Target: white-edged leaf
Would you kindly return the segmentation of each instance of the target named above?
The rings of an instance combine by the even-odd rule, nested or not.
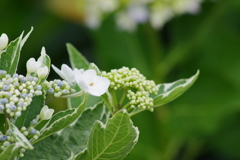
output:
[[[82,114],[77,121],[76,121],[66,128],[62,130],[62,131],[50,136],[35,144],[34,145],[34,150],[28,151],[24,153],[26,157],[20,158],[26,160],[38,159],[57,160],[64,160],[68,159],[71,155],[71,153],[77,154],[86,148],[88,139],[90,135],[92,128],[93,125],[96,120],[100,120],[101,122],[105,123],[109,116],[109,114],[103,102],[101,102],[92,107],[86,108]]]
[[[16,73],[17,68],[20,56],[20,52],[23,46],[23,45],[31,33],[33,29],[32,27],[28,34],[23,38],[22,39],[24,31],[16,40],[10,42],[8,46],[7,46],[5,51],[1,54],[0,63],[0,69],[3,70],[7,71],[7,73],[12,75]]]
[[[31,104],[28,106],[26,110],[22,111],[22,115],[16,119],[15,124],[18,128],[21,128],[23,126],[27,127],[29,126],[31,121],[36,118],[36,117],[40,112],[42,108],[44,105],[44,95],[39,95],[41,96],[37,96],[33,97]]]
[[[82,160],[100,160],[98,159],[107,160],[120,160],[126,157],[128,154],[132,149],[138,140],[139,132],[137,127],[134,127],[129,115],[127,114],[126,110],[122,110],[118,112],[112,117],[113,118],[108,119],[106,125],[99,121],[96,121],[94,125],[93,126],[91,134],[88,141],[87,149],[82,152],[75,157],[81,157]]]
[[[90,63],[89,65],[89,69],[94,69],[99,77],[100,76],[102,75],[102,74],[98,67],[93,63]]]
[[[170,83],[159,84],[158,86],[159,88],[158,95],[153,98],[154,100],[154,107],[157,107],[167,103],[177,98],[178,97],[191,87],[193,83],[197,80],[198,77],[200,72],[198,70],[197,73],[193,76],[187,79],[181,79],[177,81]]]
[[[22,40],[20,44],[21,49],[22,48],[28,38],[33,30],[33,28],[32,26],[30,30],[27,34]]]
[[[24,148],[29,149],[33,149],[33,147],[26,137],[21,133],[15,125],[10,122],[7,124],[9,124],[9,128],[11,132],[14,139],[18,142],[19,142],[19,145]]]
[[[0,155],[0,160],[12,160],[16,157],[18,153],[20,148],[21,148],[21,146],[19,142],[17,142],[17,143],[9,145]]]
[[[40,130],[41,134],[38,139],[32,142],[32,144],[33,144],[55,133],[65,128],[71,124],[78,119],[81,115],[86,105],[87,99],[88,94],[84,94],[85,97],[83,101],[79,106],[79,107],[72,109],[70,109],[56,113],[50,120],[44,121],[38,125],[37,124],[36,129]]]

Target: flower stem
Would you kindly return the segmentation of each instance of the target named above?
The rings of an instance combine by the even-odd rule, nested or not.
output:
[[[121,107],[125,99],[127,90],[125,89],[124,88],[123,94],[119,102],[119,107]]]
[[[144,109],[140,109],[136,111],[129,114],[131,116],[132,116],[143,111],[144,111]]]
[[[68,98],[77,97],[83,95],[84,92],[83,91],[79,91],[79,92],[67,95],[61,96],[58,98]]]
[[[128,103],[124,105],[121,109],[125,109],[130,106],[130,100]]]
[[[110,107],[114,104],[110,102],[112,102],[112,97],[111,99],[112,95],[111,96],[110,92],[107,91],[104,95],[101,96],[103,100],[105,103],[105,104],[107,107],[111,115],[113,116],[114,114],[112,110],[112,107]]]
[[[118,109],[118,103],[116,95],[116,92],[112,89],[111,88],[110,92],[113,98],[113,106],[114,104],[113,109],[114,114]]]

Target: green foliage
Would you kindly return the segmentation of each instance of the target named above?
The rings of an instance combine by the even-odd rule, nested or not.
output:
[[[69,60],[70,58],[71,65],[73,69],[75,68],[79,69],[83,68],[84,69],[88,69],[89,67],[89,63],[86,59],[75,47],[70,44],[67,44],[67,49],[69,56]],[[68,108],[75,108],[81,103],[82,99],[79,97],[74,97],[72,98],[68,98]],[[80,89],[77,84],[74,88],[77,92],[81,90]]]
[[[49,137],[48,137],[42,141],[40,141],[34,145],[35,150],[31,151],[27,151],[25,157],[21,158],[22,160],[40,159],[62,160],[66,160],[69,157],[72,151],[75,155],[76,154],[83,150],[87,145],[87,141],[89,136],[91,132],[92,126],[95,122],[97,120],[101,121],[101,122],[105,123],[108,117],[109,116],[103,103],[98,103],[93,107],[85,109],[80,118],[75,122],[68,127],[64,129],[58,133]]]
[[[72,68],[76,68],[81,69],[81,68],[85,70],[89,68],[89,63],[86,59],[75,47],[70,44],[67,44],[67,49],[69,56],[69,57],[71,64]]]
[[[7,147],[0,155],[0,159],[3,160],[13,160],[17,154],[19,150],[20,147],[22,147],[18,144],[20,143],[15,143],[17,144],[12,144]]]
[[[15,125],[9,122],[9,128],[11,132],[13,137],[17,142],[17,144],[18,142],[20,146],[27,149],[31,149],[32,151],[33,147],[32,145],[28,140],[18,129]]]
[[[40,113],[41,109],[44,105],[44,96],[42,95],[43,96],[39,96],[33,97],[33,99],[31,103],[27,108],[26,110],[22,112],[22,115],[18,118],[16,120],[15,124],[19,129],[24,126],[28,127],[30,124],[31,120],[35,119],[38,114]]]
[[[7,47],[5,52],[2,53],[0,60],[0,69],[3,70],[7,71],[10,75],[12,75],[16,73],[17,68],[20,56],[20,52],[25,42],[31,33],[33,29],[32,27],[28,34],[23,38],[22,39],[24,31],[20,36],[20,37],[11,42],[10,43]]]
[[[157,107],[165,104],[175,99],[185,92],[188,88],[189,89],[196,80],[198,78],[199,72],[199,70],[195,75],[188,79],[183,79],[170,83],[159,84],[158,86],[159,88],[158,95],[154,97],[154,107]]]
[[[20,90],[25,89],[23,93],[16,91],[16,95],[12,96],[13,95],[7,92],[9,88],[1,89],[9,98],[1,102],[4,106],[3,112],[8,123],[1,133],[1,141],[16,143],[13,149],[11,144],[0,154],[0,158],[5,158],[11,151],[12,158],[18,155],[23,156],[23,148],[30,150],[35,149],[34,151],[27,151],[23,159],[48,159],[95,160],[99,159],[112,160],[120,160],[125,158],[130,152],[138,141],[139,133],[138,128],[133,125],[130,116],[145,110],[137,108],[134,113],[129,114],[132,108],[127,108],[130,104],[130,102],[126,104],[126,108],[120,108],[117,104],[117,95],[113,89],[102,96],[97,98],[93,96],[88,97],[87,91],[80,97],[72,98],[68,100],[69,109],[58,112],[52,116],[52,112],[47,109],[48,113],[42,113],[41,109],[45,104],[46,94],[55,90],[59,91],[63,85],[61,80],[51,83],[46,82],[46,84],[54,87],[46,90],[41,87],[47,87],[42,85],[46,80],[48,76],[38,81],[36,73],[32,73],[30,77],[20,77],[14,84],[18,86],[19,81],[23,83]],[[160,90],[157,96],[154,97],[154,105],[156,107],[171,101],[179,96],[184,92],[194,83],[198,76],[198,71],[192,78],[177,81],[172,83],[159,85]],[[22,35],[8,46],[6,51],[5,58],[1,59],[1,68],[12,74],[16,73],[17,64],[19,60],[20,52],[21,48],[27,39],[32,30],[22,39]],[[72,68],[85,69],[92,69],[96,70],[97,74],[101,75],[99,68],[93,63],[89,63],[84,56],[71,45],[67,43],[67,48],[69,55]],[[49,57],[45,52],[45,48],[42,48],[41,55],[38,59],[38,62],[41,62],[41,67],[47,66],[50,71],[51,62]],[[20,108],[21,106],[19,102],[28,104],[25,109]],[[65,87],[71,90],[71,85],[64,83]],[[46,114],[47,119],[43,121],[42,114]],[[74,88],[78,91],[81,89],[75,84]],[[120,103],[122,103],[126,95],[123,95]],[[1,142],[2,148],[5,142]],[[19,112],[15,114],[16,108]],[[11,136],[10,142],[8,137],[6,136]],[[8,80],[13,82],[13,79]],[[11,124],[8,119],[11,119]],[[7,130],[9,127],[10,133]],[[24,87],[28,87],[26,90]],[[60,93],[64,93],[62,90]],[[123,94],[127,94],[125,91]]]
[[[99,159],[110,160],[120,160],[127,156],[127,155],[132,149],[136,143],[138,139],[139,133],[138,128],[134,127],[131,121],[129,116],[126,111],[122,110],[122,111],[117,112],[112,118],[108,120],[106,125],[99,121],[96,121],[93,126],[91,134],[89,138],[87,148],[76,157],[76,159],[89,160],[95,160]]]
[[[82,113],[86,105],[88,95],[84,95],[84,99],[82,103],[76,108],[70,109],[56,113],[51,119],[46,122],[47,121],[43,121],[36,126],[36,128],[42,132],[39,138],[31,143],[33,143],[33,144],[55,133],[65,128],[78,119]]]

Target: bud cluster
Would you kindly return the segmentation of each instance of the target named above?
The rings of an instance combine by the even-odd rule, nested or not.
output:
[[[151,80],[147,80],[145,76],[144,76],[135,68],[130,69],[127,67],[123,67],[119,69],[118,70],[114,69],[109,72],[110,73],[102,72],[103,76],[109,79],[111,83],[110,84],[110,88],[114,89],[115,90],[119,90],[123,89],[127,90],[127,96],[130,101],[131,108],[138,107],[144,109],[153,110],[152,105],[153,107],[153,99],[148,95],[153,94],[157,94],[158,90],[158,88],[155,83],[155,82]]]
[[[152,109],[153,103],[153,99],[149,97],[149,93],[145,91],[137,91],[136,93],[132,92],[134,91],[128,90],[127,96],[130,101],[131,108],[140,107],[138,108],[146,109],[152,111],[153,111],[153,107]]]
[[[103,72],[103,76],[107,78],[111,81],[110,86],[112,88],[115,90],[126,88],[134,88],[140,91],[146,91],[151,94],[156,94],[158,90],[154,81],[150,80],[146,80],[146,77],[141,74],[136,68],[129,69],[128,67],[122,67],[122,68],[117,70],[115,69],[111,70],[109,73]]]
[[[0,130],[0,150],[5,150],[10,144],[15,143],[16,143],[16,141],[13,135],[12,134],[11,130],[8,129],[6,133],[7,134],[3,134]],[[31,121],[31,124],[27,129],[24,125],[20,130],[20,132],[29,140],[34,140],[38,139],[39,135],[40,137],[40,132],[33,127],[34,125]],[[23,154],[26,150],[25,148],[21,148],[18,155],[19,157],[23,157],[25,155]],[[33,122],[35,120],[34,118]]]
[[[30,126],[28,127],[23,126],[20,130],[20,131],[29,141],[36,140],[38,139],[40,135],[40,131],[37,130],[33,127],[37,124],[37,120],[35,119],[34,118],[31,122]],[[24,152],[27,150],[25,148],[21,148],[19,151],[18,157],[19,155],[19,157],[23,157],[24,156]]]
[[[30,76],[26,77],[22,75],[15,74],[12,76],[5,71],[4,70],[0,70],[0,113],[5,113],[11,117],[16,118],[20,116],[22,111],[26,110],[27,106],[32,102],[32,98],[33,96],[42,95],[42,89],[41,85],[38,85],[38,78],[36,77],[32,77]]]
[[[43,87],[47,94],[51,94],[55,97],[59,97],[63,95],[65,95],[72,94],[76,92],[76,90],[72,88],[73,84],[74,83],[68,82],[67,82],[64,80],[54,80],[52,81],[46,81],[43,83]]]
[[[8,130],[6,134],[3,134],[0,130],[0,147],[1,145],[0,149],[3,150],[10,145],[13,140],[14,140],[12,136],[11,138],[10,130]]]

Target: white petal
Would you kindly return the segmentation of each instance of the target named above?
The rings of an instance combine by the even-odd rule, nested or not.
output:
[[[8,36],[7,35],[3,33],[0,38],[0,52],[2,50],[7,46],[8,42]]]
[[[27,62],[26,66],[27,68],[27,72],[30,73],[35,72],[40,68],[41,64],[41,63],[37,61],[37,63],[34,58],[30,58]]]
[[[100,96],[106,92],[107,91],[110,84],[110,81],[106,78],[98,76],[97,75],[97,80],[93,86],[89,86],[88,89],[88,91],[87,92],[92,95],[96,96]]]
[[[60,70],[52,64],[52,67],[57,74],[63,79],[65,79],[65,77],[61,70]]]
[[[74,76],[73,70],[68,66],[65,64],[63,64],[61,68],[61,70],[64,75],[66,81],[73,82],[75,81]]]
[[[82,74],[84,71],[85,70],[81,69],[80,70],[76,68],[73,70],[75,80],[77,83],[81,80]]]
[[[89,84],[94,83],[95,83],[95,82],[97,79],[96,71],[92,69],[88,69],[90,70],[86,70],[82,75],[82,78],[81,78],[85,83],[89,85]]]
[[[37,70],[38,78],[41,79],[47,76],[49,72],[49,70],[47,66],[43,66],[45,67],[40,68]]]

